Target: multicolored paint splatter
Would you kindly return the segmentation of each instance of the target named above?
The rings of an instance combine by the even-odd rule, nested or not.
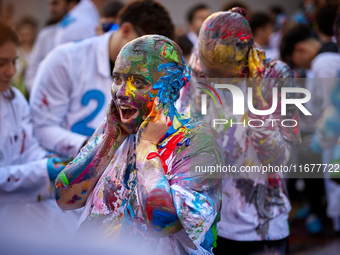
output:
[[[221,179],[211,179],[205,174],[191,176],[188,170],[195,165],[211,165],[222,164],[223,157],[217,133],[206,124],[185,118],[177,112],[174,103],[179,95],[179,91],[190,78],[179,47],[169,39],[161,36],[145,36],[131,42],[124,47],[118,56],[114,70],[114,82],[112,90],[113,101],[109,107],[107,117],[74,161],[68,165],[56,181],[56,198],[59,205],[67,209],[85,206],[79,231],[90,231],[99,235],[116,240],[130,238],[142,238],[142,245],[150,246],[164,254],[211,254],[211,249],[216,237],[217,216],[221,205]]]
[[[248,85],[253,87],[253,104],[255,109],[268,109],[272,104],[272,88],[291,86],[292,73],[287,65],[279,61],[271,61],[266,64],[264,52],[254,46],[251,34],[251,30],[243,10],[237,8],[227,12],[219,12],[212,15],[205,21],[199,35],[199,47],[193,51],[189,64],[193,72],[193,77],[190,83],[190,89],[186,93],[193,95],[195,90],[203,84],[220,83],[229,83],[219,78],[233,78],[232,84],[237,85],[246,96]],[[260,178],[259,176],[239,173],[224,177],[234,177],[223,180],[223,201],[219,235],[227,239],[248,241],[261,240],[275,240],[287,237],[289,233],[287,220],[290,206],[282,179],[282,175],[270,175],[266,178]],[[270,116],[256,116],[250,112],[245,103],[245,114],[233,116],[233,106],[230,91],[218,91],[224,105],[210,103],[210,109],[207,118],[232,120],[238,123],[253,121],[276,119],[277,123],[254,128],[248,125],[221,125],[217,127],[217,131],[221,137],[226,165],[236,166],[238,170],[242,166],[278,165],[286,164],[290,156],[290,149],[292,142],[300,142],[299,128],[287,128],[276,124],[285,119],[293,119],[299,122],[299,114],[295,107],[287,108],[287,115],[283,117],[279,106]],[[191,96],[190,114],[193,118],[197,114],[201,114],[201,107],[196,99]],[[281,97],[279,93],[278,104],[281,105]]]

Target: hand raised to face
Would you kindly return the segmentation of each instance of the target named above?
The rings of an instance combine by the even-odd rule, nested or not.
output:
[[[124,126],[121,121],[118,111],[114,102],[111,100],[106,113],[106,122],[104,126],[104,133],[115,138],[116,138],[120,135],[127,135],[128,133],[124,128]]]
[[[152,110],[148,116],[141,125],[137,133],[137,143],[145,142],[157,145],[159,141],[163,138],[165,134],[171,125],[171,119],[164,114],[164,106],[159,103],[159,98],[155,96],[153,105]]]

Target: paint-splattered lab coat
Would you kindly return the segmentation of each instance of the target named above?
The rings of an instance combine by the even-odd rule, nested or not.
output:
[[[15,96],[12,100],[7,99],[1,91],[0,94],[0,227],[0,236],[5,234],[7,238],[17,240],[18,232],[22,238],[31,238],[42,235],[46,239],[59,236],[70,237],[74,234],[77,227],[77,222],[80,214],[80,210],[63,212],[52,198],[55,196],[51,191],[52,184],[49,178],[47,167],[47,152],[42,148],[39,145],[33,134],[29,105],[24,97],[18,89],[12,88],[14,92]]]
[[[47,152],[40,147],[37,141],[33,136],[32,125],[30,115],[30,110],[27,101],[23,96],[16,88],[12,88],[16,97],[11,100],[7,99],[0,91],[0,203],[36,202],[39,196],[46,198],[52,198],[51,190],[51,186],[47,170],[47,158],[44,158]]]
[[[282,174],[271,176],[265,174],[229,173],[224,175],[223,184],[221,218],[218,236],[230,239],[242,241],[275,240],[282,239],[289,235],[288,214],[291,208]],[[236,166],[237,171],[244,166],[257,166],[266,165],[279,166],[288,162],[291,152],[290,148],[292,143],[300,141],[300,135],[298,126],[293,128],[281,126],[282,119],[293,119],[299,122],[299,116],[298,109],[293,105],[287,105],[287,116],[281,116],[281,93],[278,94],[278,107],[270,116],[256,116],[248,112],[248,107],[245,99],[245,115],[233,115],[233,100],[230,91],[219,91],[218,93],[222,100],[223,106],[218,103],[217,108],[211,99],[209,106],[207,118],[232,120],[239,123],[245,122],[245,128],[243,124],[233,125],[220,125],[216,127],[222,141],[226,166]],[[280,92],[280,87],[291,86],[290,80],[292,76],[289,67],[281,61],[270,61],[266,66],[262,88],[263,97],[270,108],[272,104],[272,87],[277,87]],[[257,128],[248,126],[247,121],[261,119],[268,123],[265,119],[279,119],[273,127],[269,124]],[[191,61],[191,67],[196,75],[203,73],[197,55],[193,55]],[[246,96],[246,83],[242,82],[237,85]],[[195,76],[190,82],[190,89],[192,92],[195,85]],[[195,114],[194,105],[190,105],[191,114]],[[200,112],[202,106],[198,105],[196,112]],[[265,78],[281,78],[276,81]],[[260,125],[254,121],[252,125]],[[284,125],[292,125],[290,121]],[[212,123],[205,118],[205,122]]]
[[[177,215],[183,227],[182,230],[166,238],[154,238],[149,235],[138,197],[137,186],[139,185],[136,175],[136,157],[134,148],[135,136],[131,135],[125,140],[104,172],[87,200],[81,219],[82,223],[79,231],[90,228],[91,233],[97,233],[113,240],[134,240],[134,244],[138,247],[149,247],[157,254],[192,254],[210,254],[214,240],[217,236],[216,229],[217,216],[221,205],[221,179],[211,179],[208,173],[199,173],[195,175],[188,169],[195,169],[195,165],[205,166],[220,164],[223,157],[217,134],[207,125],[191,121],[177,133],[173,134],[166,144],[158,145],[158,149],[171,143],[176,135],[183,133],[184,135],[165,162],[168,167],[166,176],[170,184],[171,192]],[[87,146],[92,149],[99,140],[92,138]],[[86,156],[88,149],[84,148],[79,157]],[[188,248],[197,246],[197,250]]]

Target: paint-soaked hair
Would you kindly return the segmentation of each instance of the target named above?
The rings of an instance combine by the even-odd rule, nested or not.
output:
[[[0,20],[0,47],[4,44],[8,42],[12,42],[17,45],[19,44],[19,40],[17,35],[13,28],[10,27],[7,23],[7,22],[1,19]]]
[[[247,15],[245,10],[238,7],[236,7],[226,12],[217,12],[212,14],[204,21],[199,34],[199,44],[198,48],[201,61],[204,59],[209,62],[217,64],[220,63],[225,63],[228,57],[223,54],[219,54],[219,49],[220,45],[229,45],[231,38],[234,45],[235,43],[235,48],[244,52],[244,59],[246,58],[249,51],[253,44],[253,39]],[[239,61],[243,63],[243,59]]]
[[[120,24],[121,25],[126,22],[130,23],[139,31],[146,34],[156,34],[165,36],[173,40],[174,38],[174,26],[167,10],[159,2],[150,0],[138,1],[133,1],[125,5],[119,14]]]

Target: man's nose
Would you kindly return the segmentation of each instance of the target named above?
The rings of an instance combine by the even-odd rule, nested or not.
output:
[[[9,63],[6,70],[6,74],[7,76],[11,76],[11,77],[15,75],[16,71],[16,67],[15,64],[11,63]]]
[[[116,93],[117,98],[123,100],[127,100],[129,97],[127,93],[127,85],[125,81],[120,87]]]

